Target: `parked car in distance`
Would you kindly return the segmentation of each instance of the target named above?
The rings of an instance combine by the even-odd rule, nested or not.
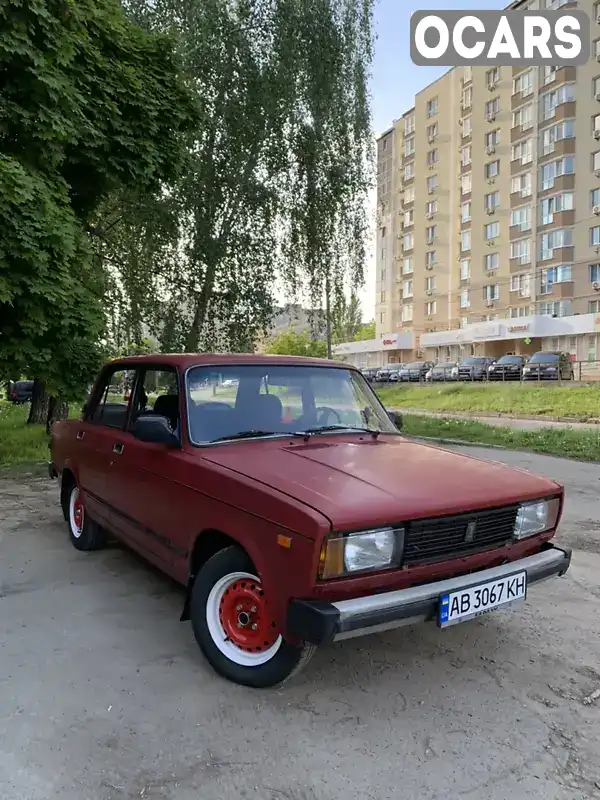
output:
[[[389,379],[388,377],[389,382],[397,382],[400,380],[399,376],[401,371],[404,367],[404,365],[400,363],[396,363],[388,365],[389,373]]]
[[[523,369],[523,379],[527,381],[532,380],[573,380],[575,375],[572,361],[567,353],[559,352],[539,351],[532,355],[527,364]]]
[[[23,404],[31,401],[33,392],[34,381],[26,380],[22,380],[18,381],[9,381],[6,396],[8,401],[17,404]]]
[[[387,412],[357,368],[332,361],[285,356],[188,354],[129,357],[105,365],[80,419],[56,422],[51,431],[49,475],[59,478],[60,500],[72,545],[81,552],[102,549],[110,534],[118,537],[185,588],[181,620],[190,620],[198,646],[215,671],[229,680],[252,687],[276,686],[304,666],[318,645],[430,619],[442,629],[529,598],[532,584],[568,571],[571,550],[552,543],[563,509],[564,488],[553,481],[511,467],[408,440],[401,433],[402,418]],[[114,392],[126,372],[134,378],[128,401]],[[236,391],[212,395],[219,378],[238,381]],[[171,387],[151,401],[151,386]]]
[[[501,380],[505,381],[514,380],[521,380],[523,368],[527,362],[527,357],[518,355],[504,355],[495,363],[490,365],[488,369],[488,380]]]
[[[366,380],[370,383],[376,382],[377,375],[379,368],[363,368],[361,371]]]
[[[386,365],[379,368],[377,372],[376,377],[377,382],[389,382],[393,380],[397,380],[397,374],[403,365],[396,363],[391,363]]]
[[[457,376],[459,380],[482,381],[487,379],[488,375],[488,368],[496,362],[496,359],[491,357],[476,357],[472,356],[462,359],[458,365],[458,372]]]
[[[445,362],[443,363],[439,363],[432,367],[426,374],[425,378],[427,382],[452,381],[457,379],[458,368],[455,362]]]
[[[398,374],[399,381],[404,382],[419,382],[425,380],[426,373],[435,365],[431,362],[427,361],[419,361],[403,365]]]

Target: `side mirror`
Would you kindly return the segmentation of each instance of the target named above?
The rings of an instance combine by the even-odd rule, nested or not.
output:
[[[393,411],[388,411],[388,416],[391,421],[396,427],[398,430],[402,430],[403,426],[403,418],[401,413]]]
[[[180,446],[179,438],[173,432],[166,417],[158,415],[139,416],[133,425],[132,434],[141,441],[149,443],[162,444],[174,448]]]

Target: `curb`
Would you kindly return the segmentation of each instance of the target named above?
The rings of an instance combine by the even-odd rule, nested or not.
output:
[[[403,414],[447,419],[468,420],[475,421],[489,419],[499,419],[544,422],[557,422],[567,424],[571,424],[586,425],[591,427],[600,426],[600,419],[596,418],[581,419],[576,417],[542,415],[514,414],[508,414],[501,412],[474,412],[430,411],[432,410],[409,408],[397,408],[393,410]]]

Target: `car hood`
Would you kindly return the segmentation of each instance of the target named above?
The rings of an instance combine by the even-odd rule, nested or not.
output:
[[[401,436],[382,436],[377,439],[333,435],[315,437],[307,443],[274,441],[238,443],[204,450],[203,458],[262,483],[298,500],[325,515],[337,530],[359,529],[413,519],[459,513],[480,508],[490,508],[560,492],[562,488],[552,481],[500,463],[482,460],[429,445],[412,442]]]

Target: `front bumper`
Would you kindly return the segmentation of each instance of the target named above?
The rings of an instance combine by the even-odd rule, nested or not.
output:
[[[318,645],[436,619],[440,595],[513,574],[517,570],[527,570],[527,586],[553,577],[565,575],[570,566],[571,552],[569,548],[550,545],[539,553],[510,563],[462,576],[399,590],[331,603],[323,601],[293,600],[288,608],[287,631],[289,636]]]

